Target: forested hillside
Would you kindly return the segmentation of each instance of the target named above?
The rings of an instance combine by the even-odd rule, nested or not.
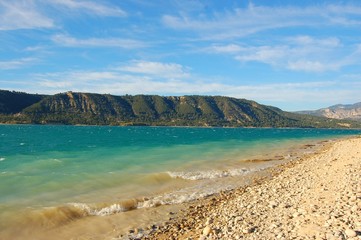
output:
[[[25,108],[34,104],[38,102],[45,97],[43,95],[29,94],[25,93],[12,91],[0,90],[0,113],[5,114],[17,113],[20,112]]]
[[[249,100],[218,96],[183,96],[177,97],[173,96],[165,97],[153,95],[117,96],[106,94],[98,94],[67,92],[49,96],[44,96],[19,93],[11,96],[11,101],[7,98],[0,99],[1,112],[0,121],[4,123],[26,123],[49,124],[73,124],[106,125],[142,125],[165,126],[218,126],[241,127],[360,127],[356,122],[335,120],[312,116],[289,113],[274,107],[262,105]]]

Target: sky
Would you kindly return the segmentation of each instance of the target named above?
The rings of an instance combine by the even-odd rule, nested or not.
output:
[[[355,103],[361,101],[361,0],[332,0],[327,1],[311,0],[240,0],[236,1],[202,0],[0,0],[0,89],[43,94],[52,94],[69,91],[113,94],[117,95],[154,94],[165,96],[198,95],[217,95],[248,99],[289,111],[318,109],[341,103]]]

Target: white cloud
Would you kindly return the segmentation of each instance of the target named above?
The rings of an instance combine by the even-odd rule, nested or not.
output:
[[[242,49],[243,48],[236,44],[229,44],[227,45],[215,45],[210,47],[205,50],[207,52],[224,53],[232,54],[240,52]]]
[[[132,61],[131,63],[120,67],[116,69],[118,70],[133,73],[137,73],[149,75],[157,76],[160,78],[184,78],[189,76],[188,69],[185,67],[179,64],[173,63],[166,63],[146,61]]]
[[[290,62],[287,64],[287,68],[291,70],[301,71],[312,72],[317,72],[334,71],[340,69],[340,67],[343,65],[340,63],[336,64],[326,63],[322,63],[318,61],[311,61],[303,60],[299,60],[297,61]]]
[[[271,45],[261,45],[257,46],[251,45],[238,45],[236,44],[216,45],[203,49],[203,52],[219,54],[228,54],[238,61],[243,63],[252,62],[258,62],[270,65],[273,67],[286,69],[294,71],[316,72],[337,71],[341,69],[342,67],[352,65],[360,65],[359,60],[361,56],[361,52],[358,45],[344,45],[339,38],[334,37],[324,38],[317,38],[305,35],[303,36],[288,37],[283,39],[279,39],[277,44],[272,45],[272,41],[268,43]]]
[[[287,110],[301,110],[307,108],[319,108],[332,105],[337,103],[354,102],[359,102],[358,98],[361,94],[361,89],[360,82],[346,77],[337,81],[288,82],[282,83],[260,84],[229,84],[211,79],[203,80],[191,75],[186,78],[180,78],[176,79],[168,78],[160,78],[156,75],[149,74],[149,71],[143,74],[139,72],[126,72],[115,70],[108,70],[104,71],[72,71],[33,75],[31,78],[32,84],[19,83],[17,90],[29,92],[46,93],[51,94],[69,91],[107,93],[116,95],[133,94],[183,95],[197,94],[200,95],[219,95],[254,100],[264,104],[277,106]]]
[[[20,59],[8,61],[0,61],[0,69],[3,70],[17,69],[21,68],[25,66],[28,66],[38,60],[34,58],[22,58]]]
[[[47,48],[44,46],[29,46],[25,48],[24,47],[24,51],[33,52],[41,51]]]
[[[313,46],[319,48],[333,48],[340,47],[342,44],[340,39],[336,37],[333,37],[318,39],[310,36],[304,35],[300,36],[298,36],[287,38],[287,39],[290,44],[295,44],[301,46],[303,45],[308,46]]]
[[[52,89],[58,89],[56,90],[63,89],[58,92],[68,91],[64,89],[70,89],[74,86],[71,82],[65,81],[57,81],[46,80],[39,82],[39,87],[43,88]],[[49,91],[47,90],[43,93],[47,93]]]
[[[164,15],[162,19],[163,23],[168,27],[178,30],[187,30],[192,31],[206,39],[229,39],[241,37],[256,33],[261,31],[291,27],[300,27],[304,26],[311,27],[322,27],[338,25],[341,26],[360,26],[361,7],[356,5],[317,5],[306,7],[294,7],[288,6],[278,7],[256,6],[251,4],[246,8],[239,8],[232,11],[218,12],[210,17],[206,17],[202,16],[197,18],[188,16],[178,16]]]
[[[102,5],[93,1],[71,0],[52,0],[51,3],[53,3],[67,8],[67,9],[93,13],[94,14],[102,16],[118,16],[123,17],[127,15],[127,13],[123,10],[118,7]]]
[[[83,84],[87,85],[100,84],[96,82],[104,83],[108,81],[115,82],[123,77],[116,72],[104,71],[69,71],[67,72],[59,72],[39,74],[34,74],[33,76],[36,81],[39,82],[42,87],[52,88],[67,87],[68,89],[74,87],[79,87]]]
[[[285,57],[289,51],[288,47],[286,46],[277,46],[273,47],[269,46],[261,46],[259,47],[255,47],[243,48],[241,52],[235,57],[238,60],[242,62],[255,61],[261,62],[273,65],[277,65],[277,62]]]
[[[63,12],[67,12],[70,10],[98,15],[99,16],[105,16],[124,17],[128,14],[118,7],[109,5],[101,4],[94,1],[76,0],[49,0],[45,1],[35,0],[0,0],[0,30],[32,29],[43,28],[55,28],[54,17],[48,15],[50,14],[48,6],[55,7],[59,15]],[[62,10],[59,6],[64,8]]]
[[[119,77],[120,76],[115,73],[107,71],[99,72],[93,71],[89,71],[91,72],[73,72],[69,77],[69,79],[75,79],[78,81],[98,81],[111,80],[115,80],[119,78]]]
[[[136,82],[143,84],[149,80],[151,85],[144,86],[137,89],[149,92],[149,87],[153,90],[162,90],[162,88],[156,87],[165,84],[169,86],[176,86],[173,90],[177,89],[177,83],[191,76],[187,68],[179,64],[173,63],[148,62],[146,61],[132,61],[122,66],[103,71],[73,71],[49,73],[38,74],[34,74],[33,78],[43,86],[52,87],[51,82],[55,82],[54,88],[57,88],[60,84],[68,87],[92,86],[104,85],[115,86],[122,84],[128,86],[134,86]],[[145,86],[148,90],[145,90]]]
[[[315,100],[320,107],[345,102],[357,102],[357,98],[361,93],[361,88],[357,87],[348,87],[348,82],[329,81],[263,84],[259,85],[226,84],[219,82],[213,82],[197,79],[191,76],[188,80],[182,79],[160,79],[143,75],[131,75],[120,72],[113,71],[84,71],[82,72],[64,72],[45,74],[35,76],[32,87],[36,86],[37,92],[41,89],[41,93],[54,93],[72,91],[107,93],[118,95],[129,94],[148,94],[171,95],[187,95],[191,94],[208,95],[218,95],[249,99],[257,101],[264,104],[268,104],[290,109],[292,105],[307,106],[315,106]],[[30,91],[27,89],[21,88],[21,90]]]
[[[52,36],[52,41],[60,45],[66,46],[69,47],[114,47],[127,49],[142,48],[147,46],[147,44],[143,42],[135,40],[130,39],[112,38],[97,38],[79,39],[71,37],[66,35],[60,34]]]
[[[18,1],[14,1],[0,0],[0,30],[11,30],[22,29],[45,28],[51,28],[55,26],[53,20],[42,14],[36,7],[33,1],[29,0]]]

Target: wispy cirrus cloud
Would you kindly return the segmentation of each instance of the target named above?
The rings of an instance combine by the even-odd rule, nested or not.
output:
[[[52,41],[59,45],[65,46],[68,47],[114,47],[127,49],[142,48],[146,47],[148,45],[147,43],[136,40],[131,39],[113,38],[93,38],[81,39],[62,34],[58,34],[51,37]]]
[[[243,63],[252,62],[257,62],[267,64],[277,68],[281,68],[295,71],[314,72],[336,71],[346,66],[360,64],[358,59],[361,57],[361,53],[357,45],[351,46],[345,46],[340,39],[335,37],[321,38],[316,38],[304,35],[284,38],[279,40],[278,43],[272,45],[272,42],[268,42],[269,45],[224,44],[226,45],[217,44],[203,49],[204,52],[216,54],[226,54]]]
[[[45,28],[53,28],[57,27],[53,16],[50,11],[52,7],[56,8],[57,14],[57,18],[67,16],[62,14],[69,11],[76,11],[80,13],[87,13],[99,16],[110,17],[123,17],[128,16],[126,12],[117,6],[102,4],[98,2],[81,0],[77,1],[73,0],[52,0],[48,1],[32,0],[0,0],[0,30],[34,29]]]
[[[38,82],[41,87],[66,90],[73,89],[84,90],[91,89],[93,86],[95,91],[100,86],[103,90],[105,86],[123,86],[125,90],[129,90],[129,93],[141,93],[141,91],[146,91],[143,93],[150,93],[156,91],[167,89],[172,89],[172,92],[177,92],[178,83],[185,80],[191,76],[190,69],[186,67],[176,63],[159,62],[138,60],[133,60],[116,67],[115,67],[102,71],[72,71],[53,73],[34,74],[33,77]],[[147,86],[140,87],[134,83],[138,83],[141,85],[145,84]],[[86,88],[81,88],[81,86],[86,86]],[[137,89],[132,87],[137,86]],[[112,93],[114,91],[107,91]]]
[[[29,46],[24,48],[23,51],[31,52],[35,52],[42,51],[46,49],[46,46],[36,45],[38,46]]]
[[[176,30],[191,31],[196,35],[209,40],[232,39],[245,36],[267,30],[291,27],[308,27],[333,26],[335,25],[348,27],[353,26],[357,27],[361,26],[361,7],[357,5],[318,5],[305,7],[287,6],[278,7],[260,6],[249,4],[247,8],[238,8],[232,11],[218,12],[211,16],[203,16],[197,17],[184,15],[180,16],[168,15],[163,15],[162,20],[163,24],[168,27]]]
[[[287,67],[287,69],[292,70],[298,71],[313,72],[319,72],[334,71],[338,70],[343,66],[344,66],[343,62],[337,62],[333,63],[316,61],[308,60],[297,60],[299,61],[294,61],[288,62]]]
[[[228,44],[224,45],[214,45],[205,49],[204,51],[207,52],[214,53],[218,53],[235,54],[241,52],[244,48],[239,45],[235,44]]]
[[[34,1],[27,0],[21,1],[13,0],[15,1],[0,0],[0,30],[10,30],[23,29],[46,28],[51,28],[55,26],[54,21],[39,11]]]
[[[94,14],[101,16],[108,16],[123,17],[127,16],[127,13],[123,10],[118,7],[109,5],[99,4],[100,3],[94,1],[76,0],[52,0],[50,4],[55,4],[66,8],[72,10],[77,11],[86,12]]]
[[[185,95],[191,94],[208,95],[220,95],[257,100],[261,103],[287,107],[289,102],[293,102],[295,105],[304,106],[308,105],[314,108],[330,105],[340,102],[355,102],[361,93],[361,87],[360,83],[350,89],[347,80],[341,83],[337,81],[324,81],[277,83],[254,85],[240,84],[230,84],[209,80],[203,80],[191,75],[187,78],[175,79],[160,78],[146,74],[142,75],[125,74],[121,71],[73,71],[33,75],[33,85],[38,92],[41,89],[41,93],[55,93],[68,91],[68,90],[85,92],[108,93],[118,95],[131,94]],[[314,106],[314,99],[319,99],[319,106]],[[22,89],[21,90],[31,92],[31,89]]]
[[[183,66],[179,64],[173,63],[167,63],[147,61],[143,61],[133,60],[133,61],[117,68],[117,70],[132,73],[143,74],[148,75],[157,76],[161,78],[184,78],[189,76],[189,68]]]
[[[39,59],[33,58],[23,58],[14,60],[6,61],[0,61],[0,69],[3,70],[17,69],[22,68],[26,66],[28,66],[32,64],[38,60]]]

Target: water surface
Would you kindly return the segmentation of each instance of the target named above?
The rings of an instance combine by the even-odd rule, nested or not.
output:
[[[244,160],[261,158],[265,159],[270,158],[278,159],[277,155],[282,155],[283,159],[292,157],[286,153],[292,146],[350,135],[360,134],[361,130],[305,129],[211,128],[129,127],[62,126],[21,125],[0,125],[0,212],[0,227],[5,225],[5,218],[23,211],[29,215],[47,210],[52,207],[63,209],[61,214],[70,214],[71,218],[85,217],[91,215],[108,215],[134,209],[189,201],[221,190],[229,186],[231,181],[223,182],[218,180],[239,177],[253,171],[258,171],[272,165],[274,161],[260,162],[248,162]]]

